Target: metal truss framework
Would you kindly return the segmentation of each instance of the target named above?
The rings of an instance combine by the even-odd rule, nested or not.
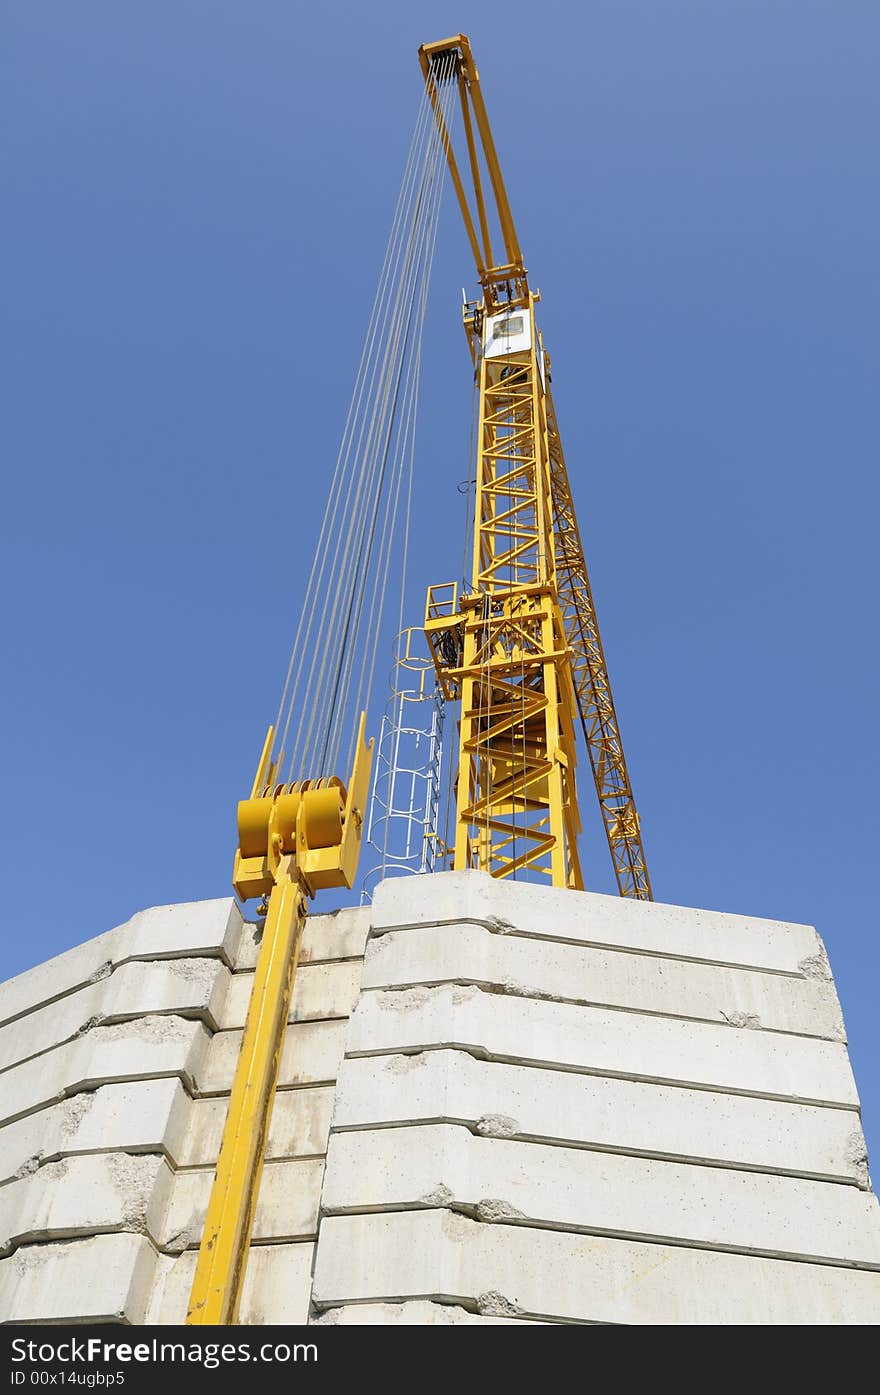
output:
[[[434,101],[439,129],[483,293],[481,303],[465,305],[465,328],[481,385],[472,578],[469,592],[459,598],[454,585],[429,588],[425,627],[445,695],[461,699],[454,867],[478,867],[499,878],[529,872],[560,886],[582,887],[576,840],[580,826],[575,779],[575,723],[583,730],[619,892],[628,898],[653,899],[639,823],[627,768],[549,384],[549,362],[536,329],[534,307],[540,295],[530,289],[467,36],[460,35],[420,49],[420,62],[432,99],[437,65],[454,53],[476,214],[472,215],[450,135]],[[529,319],[528,348],[487,354],[487,324],[502,311],[516,311]],[[482,154],[507,260],[494,258],[479,162]]]
[[[426,622],[433,650],[451,628],[460,638],[460,657],[453,666],[440,662],[441,679],[461,697],[454,861],[455,868],[478,867],[499,878],[527,871],[547,878],[555,885],[582,887],[576,842],[579,824],[575,783],[574,700],[569,659],[557,591],[546,432],[535,347],[481,362],[472,594],[461,598],[457,614]],[[535,345],[532,298],[526,308]]]
[[[580,719],[620,895],[634,899],[653,899],[641,834],[640,821],[631,788],[597,618],[549,384],[545,395],[559,590],[565,632],[571,649],[571,668]]]

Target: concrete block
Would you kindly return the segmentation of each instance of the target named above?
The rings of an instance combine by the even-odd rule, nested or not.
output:
[[[314,1244],[307,1243],[258,1245],[251,1248],[242,1296],[240,1319],[242,1325],[267,1325],[278,1324],[303,1325],[308,1322]],[[184,1322],[196,1264],[196,1250],[190,1250],[177,1257],[159,1256],[155,1281],[145,1322],[149,1324],[180,1324]]]
[[[51,1107],[27,1115],[0,1130],[0,1182],[35,1171],[42,1163],[91,1152],[164,1153],[174,1165],[179,1165],[189,1137],[189,1117],[194,1105],[176,1077],[121,1083],[77,1094]]]
[[[362,1301],[436,1300],[466,1306],[484,1314],[529,1317],[579,1323],[718,1325],[794,1325],[877,1324],[880,1320],[880,1273],[868,1271],[539,1229],[481,1223],[444,1209],[323,1218],[312,1298],[321,1309]]]
[[[91,983],[101,981],[115,968],[130,959],[152,959],[203,957],[219,957],[232,966],[241,932],[241,916],[232,898],[212,900],[152,908],[138,913],[131,920],[46,961],[0,985],[0,1024],[17,1017]]]
[[[84,1090],[92,1090],[106,1084],[178,1075],[189,1091],[194,1093],[211,1037],[202,1023],[171,1016],[150,1016],[128,1022],[94,1028],[75,1041],[56,1048],[0,1074],[0,1121],[11,1121]]]
[[[279,1071],[279,1087],[333,1083],[345,1049],[347,1019],[335,1019],[326,1021],[306,1022],[287,1026]],[[229,1093],[241,1046],[242,1034],[241,1030],[219,1032],[211,1039],[210,1048],[200,1080],[200,1094],[205,1095]]]
[[[276,1095],[270,1126],[266,1157],[271,1159],[322,1155],[326,1152],[334,1095],[333,1087],[281,1089]],[[212,1166],[218,1157],[228,1106],[228,1096],[216,1096],[195,1101],[192,1106],[180,1153],[179,1166]]]
[[[313,1238],[316,1232],[324,1159],[268,1161],[263,1170],[253,1232],[253,1242],[270,1241],[293,1242]],[[180,1171],[175,1176],[160,1241],[163,1250],[175,1252],[199,1247],[214,1175],[214,1168]]]
[[[868,1185],[865,1143],[857,1112],[618,1079],[483,1061],[461,1051],[439,1050],[416,1054],[348,1058],[342,1063],[336,1089],[333,1122],[337,1130],[406,1123],[459,1122],[486,1136],[508,1136],[536,1142],[550,1142],[783,1173]]]
[[[363,957],[370,921],[370,907],[341,909],[327,914],[313,914],[308,917],[304,931],[300,955],[301,964]],[[259,947],[257,940],[257,926],[246,922],[234,968],[238,971],[255,969]]]
[[[289,1019],[292,1022],[348,1017],[354,1008],[360,989],[361,961],[353,960],[299,966],[295,977]],[[232,975],[222,1013],[220,1025],[223,1030],[232,1030],[244,1027],[253,987],[254,975],[251,971]]]
[[[396,1053],[435,1047],[458,1047],[513,1063],[554,1066],[574,1070],[813,1102],[857,1106],[858,1099],[845,1047],[840,1043],[655,1016],[503,996],[467,986],[364,992],[350,1023],[347,1054]]]
[[[311,1321],[315,1326],[353,1325],[547,1325],[533,1320],[483,1316],[451,1304],[415,1301],[415,1302],[353,1304],[330,1309]]]
[[[6,1023],[84,985],[104,979],[112,970],[116,930],[109,930],[0,984],[0,1023]]]
[[[117,932],[124,943],[124,957],[135,959],[219,957],[230,969],[235,962],[242,934],[243,918],[236,902],[231,896],[151,908],[137,913]]]
[[[301,953],[301,963],[313,963],[341,959],[362,958],[370,928],[371,907],[344,908],[328,914],[309,916],[304,932]]]
[[[880,1268],[880,1207],[875,1196],[852,1187],[788,1177],[477,1136],[462,1126],[437,1125],[336,1133],[330,1141],[322,1201],[324,1213],[445,1206],[467,1209],[479,1220],[529,1224],[795,1258]]]
[[[788,975],[547,941],[539,946],[526,937],[495,932],[476,924],[460,923],[388,932],[370,943],[365,959],[363,983],[365,988],[401,987],[420,984],[471,983],[520,996],[615,1007],[842,1040],[844,1036],[843,1018],[831,979]]]
[[[79,1156],[43,1165],[37,1171],[0,1188],[0,1254],[21,1246],[121,1230],[142,1232],[158,1242],[171,1190],[172,1172],[163,1156],[110,1153]]]
[[[73,1039],[94,1026],[154,1014],[171,1014],[203,1020],[214,1031],[223,1006],[230,975],[228,970],[219,960],[182,958],[155,962],[129,962],[116,969],[104,979],[67,995],[0,1028],[0,1071]]]
[[[119,1322],[138,1324],[144,1322],[152,1290],[157,1255],[145,1236],[129,1232],[94,1236],[90,1239],[47,1245],[37,1245],[18,1249],[11,1257],[0,1262],[0,1323],[86,1323]]]
[[[711,911],[492,879],[484,873],[471,871],[385,879],[377,889],[372,903],[372,934],[405,926],[473,921],[511,933],[610,947],[639,949],[645,952],[785,972],[831,976],[822,944],[813,927]]]

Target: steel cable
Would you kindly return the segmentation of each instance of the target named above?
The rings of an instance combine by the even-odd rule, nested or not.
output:
[[[380,575],[387,575],[388,555],[393,533],[389,528],[397,493],[401,464],[399,403],[408,399],[411,369],[410,348],[413,325],[413,307],[426,228],[425,209],[429,210],[433,193],[431,147],[417,206],[408,253],[397,329],[397,342],[403,341],[398,353],[394,347],[387,357],[387,375],[378,419],[371,428],[375,443],[373,509],[366,511],[360,532],[358,556],[344,627],[339,644],[329,651],[336,668],[327,733],[317,769],[335,769],[341,725],[346,719],[356,646],[350,641],[360,634],[365,600],[371,577],[374,597],[377,590]],[[378,552],[374,555],[376,529],[384,499],[384,516]],[[397,430],[397,446],[392,450],[395,426]],[[392,462],[390,481],[388,475],[389,455]],[[309,763],[318,756],[309,752]]]
[[[401,622],[412,492],[416,414],[421,374],[421,347],[443,186],[444,152],[427,89],[419,107],[335,465],[317,543],[306,586],[278,709],[275,756],[279,757],[294,732],[287,770],[288,780],[349,773],[336,767],[347,732],[351,759],[360,709],[369,704],[392,557],[397,539],[401,554]],[[441,120],[449,122],[457,88],[452,61],[436,70]],[[406,502],[401,518],[401,494]]]
[[[388,282],[399,227],[417,165],[417,156],[430,106],[426,93],[421,103],[406,162],[403,177],[359,363],[351,400],[335,465],[318,541],[304,595],[308,597],[315,595],[316,568],[326,560],[324,542],[338,513],[339,503],[343,493],[341,485],[350,458],[353,424],[362,401],[367,372],[380,318],[385,288]],[[316,608],[302,605],[276,721],[276,732],[280,733],[280,749],[286,748],[291,717],[295,706],[299,669],[291,692],[295,661],[299,655],[301,638],[307,642],[316,613]],[[303,636],[303,621],[307,629]]]

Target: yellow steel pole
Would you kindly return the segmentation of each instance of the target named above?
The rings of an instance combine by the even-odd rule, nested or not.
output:
[[[436,78],[431,70],[425,48],[419,50],[420,62],[444,151],[446,155],[450,174],[457,197],[471,248],[478,269],[478,273],[481,277],[485,270],[482,256],[454,152],[448,128],[441,111],[438,95]]]
[[[307,910],[306,896],[300,884],[288,873],[277,880],[270,896],[245,1029],[231,1093],[227,1117],[192,1289],[186,1322],[191,1325],[236,1324],[277,1081],[280,1057]]]

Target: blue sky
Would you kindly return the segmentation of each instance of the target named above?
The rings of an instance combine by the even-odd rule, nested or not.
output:
[[[277,698],[419,95],[418,43],[464,29],[473,42],[528,266],[543,293],[543,330],[554,361],[555,393],[657,899],[816,924],[826,940],[845,1012],[873,1159],[880,1157],[876,904],[877,656],[874,621],[877,485],[880,8],[866,0],[624,0],[540,6],[475,4],[300,7],[275,0],[1,2],[0,111],[4,259],[0,290],[4,473],[0,759],[6,912],[0,971],[6,977],[153,904],[226,894],[237,800],[245,790]],[[466,241],[447,198],[426,333],[410,610],[418,619],[424,586],[459,569],[470,418],[470,367],[459,322],[460,287],[474,290]],[[613,886],[584,771],[586,880],[597,891]]]

